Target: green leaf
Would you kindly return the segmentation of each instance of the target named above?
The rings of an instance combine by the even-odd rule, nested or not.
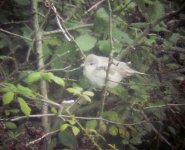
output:
[[[112,30],[113,34],[112,32],[114,38],[121,42],[121,43],[126,44],[131,44],[133,41],[126,32],[121,31],[119,28],[115,27],[113,27],[113,32]]]
[[[51,107],[51,111],[52,113],[57,114],[57,109],[55,107]]]
[[[173,33],[171,37],[169,39],[170,42],[174,44],[178,43],[177,42],[181,37],[182,36],[178,33]]]
[[[117,112],[113,111],[105,111],[103,114],[103,116],[108,118],[109,119],[113,121],[120,121],[120,119]]]
[[[57,84],[63,86],[65,85],[64,80],[62,78],[55,76],[51,79]]]
[[[3,103],[4,105],[8,104],[12,102],[14,98],[14,94],[15,96],[14,92],[8,92],[4,94],[3,95],[2,100],[3,98]]]
[[[87,91],[83,92],[83,95],[86,95],[92,97],[94,96],[94,93],[90,91]]]
[[[26,79],[24,81],[29,84],[36,82],[42,78],[41,73],[42,72],[33,72],[31,73],[30,73]]]
[[[54,76],[54,74],[50,72],[41,72],[41,77],[42,79],[50,82]]]
[[[89,96],[85,95],[83,95],[84,100],[89,101],[87,102],[91,102],[91,98]]]
[[[116,136],[118,133],[118,129],[114,126],[113,125],[109,128],[109,132],[112,136]]]
[[[82,35],[78,37],[77,37],[75,41],[76,41],[80,48],[81,49],[84,51],[88,51],[94,47],[96,43],[96,41],[97,41],[95,37],[91,36],[92,35],[84,34],[86,35]]]
[[[98,46],[99,50],[105,54],[109,54],[110,52],[110,41],[108,40],[100,40],[102,41],[98,41]]]
[[[86,123],[86,128],[91,129],[95,129],[97,126],[97,121],[95,120],[91,120]]]
[[[101,133],[105,133],[107,131],[107,127],[105,123],[102,121],[100,121],[100,131]]]
[[[5,126],[9,129],[16,129],[17,127],[15,123],[11,122],[5,122]]]
[[[19,97],[18,96],[18,101],[22,112],[27,116],[29,116],[31,112],[31,110],[27,103],[23,98]]]
[[[109,34],[109,16],[105,9],[101,7],[102,8],[98,9],[95,15],[95,22],[94,20],[95,24],[94,22],[95,31],[100,33]]]
[[[127,131],[126,128],[119,128],[119,133],[122,138],[126,138],[125,137]]]
[[[76,123],[74,119],[70,120],[67,121],[72,125],[74,125]]]
[[[62,132],[68,128],[69,126],[69,124],[65,123],[66,124],[62,124],[60,127],[60,131]]]
[[[76,137],[70,132],[66,130],[67,131],[59,132],[58,137],[60,145],[61,143],[66,146],[68,146],[68,149],[70,146],[70,149],[78,149],[78,143]]]
[[[75,87],[71,88],[67,88],[67,90],[68,92],[73,94],[74,95],[81,95],[82,89],[83,88],[78,87]]]
[[[43,43],[43,54],[44,58],[43,56],[44,61],[48,61],[46,60],[52,55],[52,51],[51,53],[50,49],[46,43]]]
[[[74,126],[72,126],[72,131],[75,136],[79,134],[80,130],[78,127]]]
[[[17,87],[17,92],[20,94],[32,97],[37,97],[35,96],[33,91],[27,87],[21,86],[23,85],[18,84]]]
[[[3,86],[3,88],[0,88],[0,92],[14,92],[14,94],[17,90],[17,88],[14,84],[8,83],[4,83]]]

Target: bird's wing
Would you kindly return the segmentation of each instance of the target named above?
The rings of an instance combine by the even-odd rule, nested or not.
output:
[[[99,60],[97,68],[101,70],[104,70],[106,72],[108,67],[109,59],[106,57],[100,57],[99,55],[99,59],[97,60]],[[120,66],[117,66],[118,62],[119,61],[113,60],[113,61],[110,67],[112,68],[109,70],[109,74],[112,75],[114,75],[117,71],[118,73],[118,70],[120,69],[116,68]]]

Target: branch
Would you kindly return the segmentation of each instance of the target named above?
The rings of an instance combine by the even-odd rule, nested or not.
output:
[[[158,131],[152,123],[150,123],[153,130],[163,141],[173,149],[173,147],[169,141]],[[146,114],[142,111],[143,112],[141,112],[144,117],[146,120],[146,121],[150,122],[149,119]]]
[[[33,22],[35,37],[35,47],[37,54],[38,58],[37,56],[37,62],[38,70],[42,70],[40,69],[43,68],[44,64],[43,56],[42,45],[42,32],[39,26],[39,19],[37,14],[38,12],[38,0],[32,0],[32,10],[34,15],[33,16]],[[47,90],[47,86],[46,81],[42,80],[40,83],[40,91],[44,98],[45,96],[46,100],[48,99]],[[42,124],[46,132],[50,131],[49,130],[49,124],[48,117],[46,116],[42,118]],[[44,102],[43,104],[42,111],[43,114],[48,114],[48,103]]]
[[[19,35],[8,31],[1,28],[0,27],[0,31],[8,34],[11,35],[24,39],[30,41],[32,41],[32,39]]]
[[[170,106],[185,106],[185,104],[164,104],[164,105],[150,106],[142,108],[145,109],[143,110],[154,108],[160,108]]]
[[[54,130],[56,131],[52,131],[45,134],[41,137],[26,144],[26,147],[28,147],[28,146],[36,143],[37,142],[38,142],[47,137],[60,131],[61,130]]]
[[[88,9],[85,13],[86,14],[93,10],[97,8],[98,6],[99,5],[105,1],[106,0],[102,0],[96,3]]]
[[[160,22],[165,20],[169,18],[171,18],[175,16],[181,12],[181,10],[182,12],[185,6],[185,2],[177,11],[173,11],[161,17],[152,23],[149,24],[143,32],[143,33],[138,36],[133,42],[132,44],[128,45],[124,51],[121,51],[120,56],[119,54],[117,58],[118,60],[122,59],[125,55],[127,55],[130,50],[134,48],[132,47],[134,47],[148,34],[150,30],[160,23]]]
[[[81,57],[81,58],[85,58],[85,55],[81,48],[80,48],[78,44],[75,40],[74,38],[69,32],[65,26],[64,21],[63,19],[57,11],[56,7],[54,6],[53,2],[47,1],[45,1],[45,6],[48,7],[54,11],[56,17],[57,23],[60,29],[64,35],[65,37],[69,42],[72,41],[75,43],[79,50]]]
[[[109,73],[110,72],[110,68],[112,64],[113,59],[112,56],[113,58],[112,53],[113,46],[112,33],[112,11],[110,3],[110,0],[106,1],[108,2],[109,12],[109,34],[110,38],[109,36],[110,42],[110,54],[109,58],[108,65],[106,72],[105,85],[103,88],[102,95],[102,105],[101,112],[101,116],[103,115],[105,103],[106,97],[107,86]]]
[[[114,121],[100,117],[87,117],[79,116],[75,116],[76,119],[81,120],[99,120],[103,121],[107,123],[114,124],[120,126],[133,126],[142,124],[146,123],[150,123],[148,121],[144,120],[143,120],[136,122],[130,123],[126,123],[122,124],[124,123]],[[15,118],[7,119],[0,119],[0,121],[10,121],[14,122],[19,121],[24,119],[33,118],[41,118],[46,116],[49,117],[55,117],[58,115],[54,114],[37,114],[33,115],[25,116],[20,116]],[[68,119],[67,118],[71,119],[75,117],[74,116],[66,115],[59,115],[58,117],[62,119],[64,118]]]
[[[76,30],[76,29],[88,27],[92,27],[95,25],[93,24],[83,24],[81,25],[69,28],[66,29],[69,31]],[[42,34],[45,36],[52,35],[53,34],[62,33],[62,30],[60,29],[51,31],[46,31]]]

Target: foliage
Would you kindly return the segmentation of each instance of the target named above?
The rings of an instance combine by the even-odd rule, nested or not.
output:
[[[182,0],[177,1],[159,0],[128,0],[122,1],[116,0],[112,1],[82,0],[61,1],[57,0],[49,1],[38,1],[38,12],[33,12],[33,2],[38,0],[1,0],[0,5],[1,11],[0,16],[1,20],[0,27],[0,116],[0,147],[5,148],[10,144],[9,149],[14,147],[18,149],[41,149],[42,146],[47,143],[45,138],[27,147],[26,145],[35,140],[41,138],[44,134],[55,133],[59,136],[51,137],[50,149],[58,148],[63,149],[124,149],[134,150],[145,149],[184,149],[183,139],[184,137],[184,115],[183,103],[185,92],[184,64],[185,60],[185,48],[184,15],[181,10],[177,14],[169,15],[184,5]],[[89,89],[89,84],[83,76],[82,71],[79,67],[83,61],[83,54],[87,55],[93,53],[109,57],[112,52],[115,58],[123,53],[122,61],[129,61],[130,66],[141,72],[145,72],[147,75],[137,75],[129,79],[124,79],[115,89],[108,89],[105,104],[101,104],[103,97],[102,91]],[[43,101],[48,103],[48,114],[52,115],[49,121],[51,127],[49,131],[43,131],[42,126],[42,119],[48,115],[42,113]],[[37,42],[35,34],[39,32],[34,29],[34,22],[38,22],[39,28],[42,32],[41,39],[41,47],[44,55],[41,57],[37,50]],[[42,93],[43,88],[40,83],[46,82],[45,88],[47,92],[47,97]],[[71,100],[75,103],[65,103],[61,101]],[[39,60],[43,60],[44,66],[40,67]],[[61,32],[60,25],[61,25],[65,31]],[[58,15],[61,24],[56,20]],[[55,12],[52,6],[56,7],[57,12]],[[34,14],[38,20],[33,19]],[[53,2],[53,5],[49,5],[49,2]],[[32,123],[26,123],[29,119]],[[38,115],[41,115],[36,119],[34,118]],[[71,41],[67,40],[68,35]],[[19,137],[21,142],[18,142]]]

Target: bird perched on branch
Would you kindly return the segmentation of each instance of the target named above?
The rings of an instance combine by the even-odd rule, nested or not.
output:
[[[108,66],[110,66],[108,73],[107,86],[107,87],[112,88],[118,85],[120,81],[124,78],[131,76],[134,74],[144,74],[146,73],[139,72],[130,68],[127,63],[115,60],[114,59],[110,62],[108,57],[104,57],[95,55],[93,54],[91,54],[86,57],[86,58],[83,65],[83,73],[85,77],[89,80],[94,87],[99,88],[101,88],[106,85],[105,84],[106,77]],[[110,65],[108,64],[111,63]]]

